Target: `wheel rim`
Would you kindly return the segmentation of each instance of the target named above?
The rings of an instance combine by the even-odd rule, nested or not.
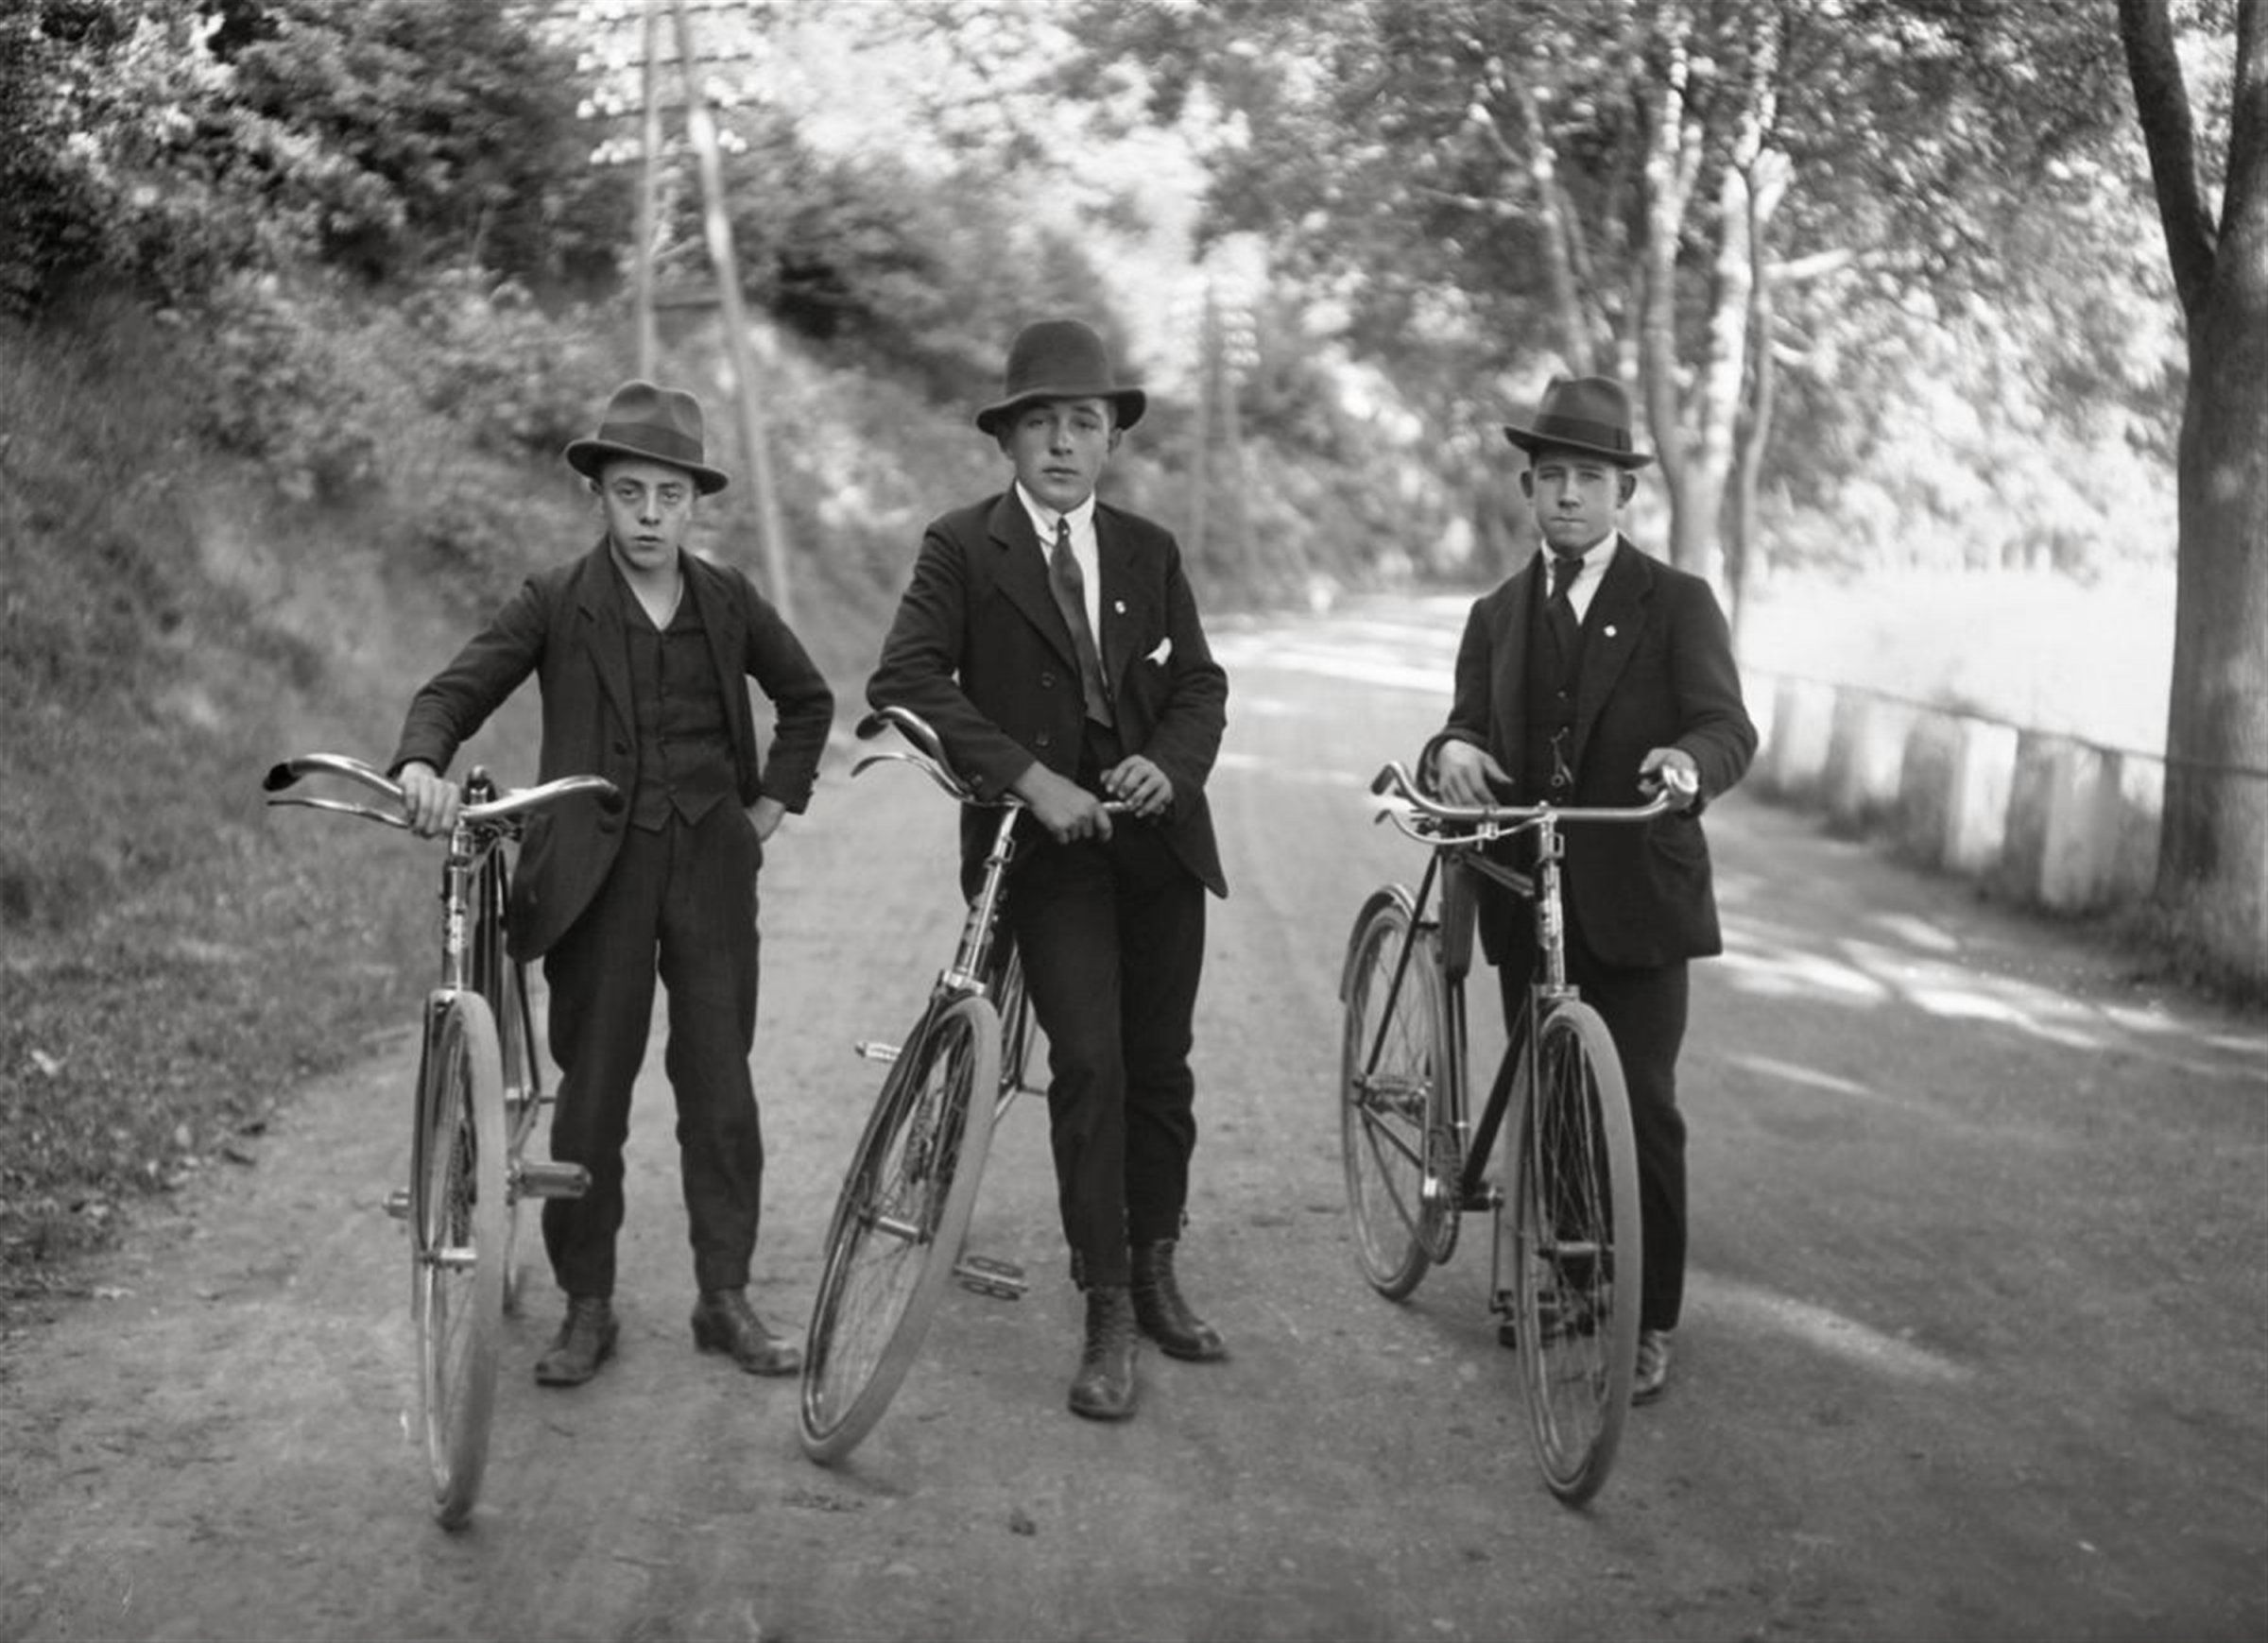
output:
[[[1635,1349],[1638,1258],[1635,1173],[1623,1084],[1602,1024],[1592,1034],[1565,1008],[1547,1019],[1538,1047],[1537,1089],[1521,1130],[1518,1285],[1521,1368],[1539,1463],[1554,1493],[1573,1503],[1589,1498],[1605,1480],[1626,1413]]]
[[[990,1089],[998,1066],[997,1027],[989,1039],[982,1028],[995,1019],[984,1001],[971,999],[936,1018],[894,1066],[836,1207],[806,1353],[801,1393],[801,1424],[806,1447],[832,1460],[863,1435],[897,1389],[958,1253],[988,1136]]]
[[[494,1031],[484,1006],[468,995],[446,1012],[437,1046],[416,1252],[421,1417],[437,1513],[451,1527],[469,1515],[483,1471],[494,1386],[496,1334],[502,1305],[503,1150],[501,1085]]]
[[[1391,904],[1375,912],[1358,937],[1348,984],[1341,1076],[1342,1141],[1348,1198],[1358,1262],[1371,1285],[1399,1298],[1412,1288],[1427,1265],[1425,1224],[1426,1136],[1435,1110],[1437,1010],[1428,938],[1421,934],[1397,989],[1393,973],[1408,926],[1407,911]]]

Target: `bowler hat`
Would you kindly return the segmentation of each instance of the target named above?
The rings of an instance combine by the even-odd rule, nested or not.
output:
[[[1629,400],[1621,385],[1611,378],[1555,376],[1548,385],[1530,428],[1504,425],[1503,431],[1510,443],[1532,455],[1541,446],[1568,449],[1598,456],[1623,468],[1635,469],[1651,464],[1653,456],[1633,449]]]
[[[614,390],[594,436],[571,442],[565,449],[565,460],[576,471],[595,481],[607,460],[616,457],[643,458],[677,467],[692,474],[697,492],[706,496],[727,487],[729,475],[704,463],[704,423],[700,402],[689,392],[660,387],[641,380],[632,380]]]
[[[980,431],[995,435],[999,421],[1022,405],[1036,400],[1102,398],[1114,402],[1117,426],[1125,429],[1139,420],[1146,406],[1146,395],[1141,387],[1116,385],[1103,340],[1091,328],[1078,321],[1064,319],[1035,322],[1021,330],[1010,348],[1005,374],[1004,398],[978,410],[974,420]]]

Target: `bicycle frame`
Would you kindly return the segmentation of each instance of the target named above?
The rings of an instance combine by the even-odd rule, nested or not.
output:
[[[1674,805],[1674,780],[1645,805],[1613,810],[1550,806],[1459,808],[1426,799],[1400,763],[1390,763],[1373,779],[1372,792],[1392,801],[1379,816],[1430,850],[1390,984],[1389,1002],[1403,987],[1434,893],[1439,889],[1439,910],[1429,926],[1439,935],[1446,1039],[1452,1048],[1450,1066],[1441,1070],[1459,1161],[1454,1202],[1459,1210],[1495,1209],[1503,1195],[1488,1179],[1489,1162],[1516,1090],[1534,1089],[1537,1029],[1550,1011],[1580,995],[1566,974],[1563,825],[1593,821],[1636,822],[1668,812]],[[1535,907],[1538,966],[1523,1006],[1507,1025],[1508,1041],[1475,1124],[1472,1116],[1464,984],[1477,913],[1469,895],[1452,894],[1452,874],[1473,873],[1506,887]],[[1524,836],[1533,839],[1534,864],[1524,870],[1489,858],[1486,846]],[[1374,1064],[1393,1011],[1381,1012],[1380,1037],[1368,1051]]]

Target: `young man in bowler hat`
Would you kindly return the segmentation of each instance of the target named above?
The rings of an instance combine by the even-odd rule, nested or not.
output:
[[[1627,397],[1609,378],[1554,379],[1530,426],[1503,429],[1529,462],[1519,482],[1536,515],[1544,551],[1472,608],[1457,658],[1451,716],[1421,759],[1421,773],[1451,804],[1636,805],[1666,781],[1682,807],[1643,826],[1566,829],[1568,976],[1606,1020],[1624,1067],[1638,1146],[1643,1262],[1636,1402],[1651,1401],[1664,1390],[1682,1299],[1686,1241],[1685,1123],[1675,1100],[1675,1065],[1688,1020],[1688,960],[1723,950],[1701,809],[1744,775],[1758,741],[1744,703],[1727,625],[1707,582],[1639,551],[1617,522],[1651,456],[1633,449]],[[1521,1005],[1536,960],[1532,906],[1483,881],[1480,925],[1486,955],[1497,965],[1507,1022]]]
[[[543,1204],[544,1244],[567,1303],[566,1319],[534,1372],[543,1385],[579,1385],[611,1354],[619,1330],[611,1309],[632,1086],[644,1059],[657,975],[668,993],[667,1072],[673,1090],[695,1278],[694,1343],[760,1375],[795,1373],[800,1350],[765,1328],[746,1298],[758,1226],[765,1152],[749,1070],[759,983],[758,868],[783,813],[805,809],[833,717],[833,694],[800,642],[746,576],[685,551],[697,499],[724,488],[728,475],[705,463],[702,410],[693,395],[633,380],[612,395],[595,435],[570,443],[564,459],[590,483],[605,534],[587,554],[531,577],[478,635],[414,696],[391,763],[420,834],[444,833],[455,820],[459,790],[442,777],[457,748],[532,672],[542,697],[539,780],[595,772],[621,789],[623,807],[569,806],[531,820],[520,851],[508,916],[508,947],[517,959],[542,959],[549,990],[548,1041],[560,1074],[550,1140],[554,1157],[590,1170],[588,1193]],[[777,714],[770,759],[759,758],[747,680],[755,679]]]
[[[1192,1021],[1204,951],[1207,894],[1227,894],[1204,790],[1225,727],[1226,675],[1212,659],[1174,538],[1158,524],[1096,500],[1104,466],[1147,404],[1143,389],[1116,385],[1101,337],[1080,322],[1053,319],[1025,327],[1009,350],[1004,396],[975,416],[1013,471],[1007,489],[932,522],[868,690],[873,706],[902,706],[923,716],[985,797],[1015,793],[1032,811],[1010,872],[1005,918],[1021,950],[1030,999],[1050,1045],[1049,1116],[1060,1219],[1087,1310],[1082,1351],[1067,1401],[1078,1415],[1114,1420],[1133,1413],[1137,1330],[1176,1358],[1199,1361],[1227,1356],[1221,1335],[1186,1304],[1175,1270],[1194,1138]],[[964,813],[964,879],[972,881],[992,831],[985,812]]]

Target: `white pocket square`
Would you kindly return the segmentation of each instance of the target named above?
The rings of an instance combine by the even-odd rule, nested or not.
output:
[[[1170,636],[1160,640],[1157,647],[1144,658],[1148,663],[1163,666],[1172,654],[1173,642]]]

